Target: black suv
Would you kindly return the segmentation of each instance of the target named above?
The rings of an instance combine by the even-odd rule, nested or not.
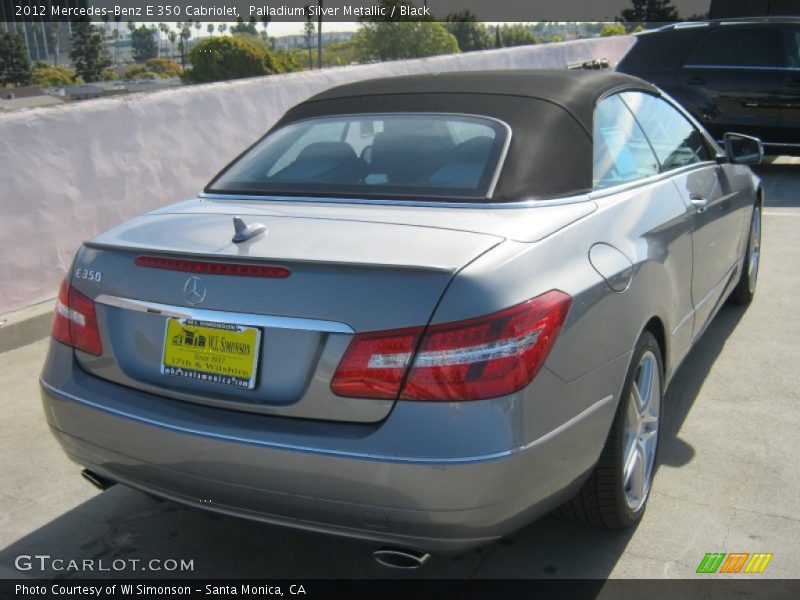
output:
[[[759,137],[770,151],[789,154],[800,154],[800,18],[741,19],[675,24],[638,35],[636,43],[618,65],[617,70],[638,76],[659,86],[681,103],[719,140],[725,132],[734,131]]]

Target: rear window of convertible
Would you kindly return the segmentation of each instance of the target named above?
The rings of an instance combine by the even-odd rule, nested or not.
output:
[[[207,188],[206,192],[257,195],[300,195],[374,197],[395,197],[401,199],[477,199],[489,196],[510,136],[509,126],[493,119],[471,116],[436,114],[372,114],[315,118],[288,124],[269,134],[223,171]]]

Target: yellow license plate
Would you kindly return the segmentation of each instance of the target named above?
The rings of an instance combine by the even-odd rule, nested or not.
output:
[[[255,387],[261,331],[257,328],[225,323],[169,318],[167,323],[161,372],[166,375],[186,378],[198,381],[222,384],[247,389]]]

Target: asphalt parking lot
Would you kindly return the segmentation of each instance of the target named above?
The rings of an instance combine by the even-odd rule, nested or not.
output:
[[[0,577],[73,577],[77,574],[36,568],[22,573],[14,568],[16,556],[42,554],[69,559],[193,559],[194,570],[179,575],[209,578],[358,578],[406,576],[447,578],[608,577],[637,578],[692,577],[706,552],[763,552],[775,554],[764,574],[750,577],[793,578],[800,574],[800,339],[800,165],[761,167],[768,195],[763,230],[763,256],[757,297],[748,309],[726,305],[681,367],[667,395],[661,462],[646,515],[636,530],[617,532],[602,531],[548,516],[491,547],[454,557],[434,556],[424,568],[409,574],[384,568],[371,561],[372,544],[338,539],[234,519],[154,499],[118,485],[101,494],[79,477],[80,468],[68,461],[47,430],[40,403],[37,380],[48,342],[44,340],[0,355],[2,417],[0,431]],[[137,576],[137,572],[83,574],[97,576]],[[150,571],[150,577],[175,575]]]

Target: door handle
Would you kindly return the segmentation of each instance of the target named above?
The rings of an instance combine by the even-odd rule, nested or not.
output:
[[[688,86],[689,85],[705,85],[707,81],[703,78],[698,76],[691,76],[687,81]]]
[[[697,213],[702,213],[706,211],[708,207],[709,200],[697,194],[690,194],[690,200],[691,204],[695,207]]]

